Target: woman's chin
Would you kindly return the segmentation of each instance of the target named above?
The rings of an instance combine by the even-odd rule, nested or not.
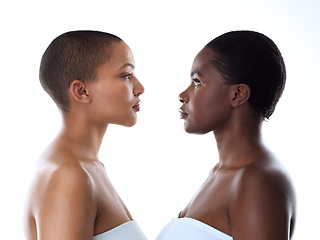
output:
[[[185,123],[184,126],[185,133],[186,132],[190,134],[199,134],[199,135],[208,133],[209,131],[210,133],[210,130],[206,130],[193,127]]]
[[[129,120],[124,123],[120,125],[122,125],[126,127],[130,127],[134,126],[137,122],[137,117],[133,117],[135,118],[127,119]]]
[[[190,133],[188,134],[192,134],[196,133],[195,129],[194,129],[185,122],[184,127],[185,132]]]

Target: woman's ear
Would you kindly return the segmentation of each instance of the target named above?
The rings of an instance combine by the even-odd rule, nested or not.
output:
[[[74,99],[79,102],[84,103],[90,103],[91,101],[91,97],[86,87],[84,82],[79,80],[74,80],[70,85],[70,92],[71,92]]]
[[[237,85],[232,85],[232,107],[237,107],[242,105],[247,102],[251,94],[251,91],[249,86],[245,84],[235,84]]]

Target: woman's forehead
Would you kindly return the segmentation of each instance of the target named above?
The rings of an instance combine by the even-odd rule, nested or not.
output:
[[[193,62],[192,69],[192,71],[196,71],[200,69],[200,68],[209,67],[211,65],[211,61],[214,56],[213,51],[207,48],[204,48],[198,53]]]

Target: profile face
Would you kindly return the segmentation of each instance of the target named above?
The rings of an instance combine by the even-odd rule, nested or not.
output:
[[[140,109],[140,103],[139,96],[144,92],[144,88],[140,82],[139,82],[134,73],[135,64],[133,55],[129,47],[122,41],[119,43],[113,43],[111,58],[97,69],[97,81],[95,82],[89,83],[88,89],[92,96],[91,106],[93,111],[92,113],[95,120],[100,122],[103,124],[116,124],[126,126],[133,126],[137,120],[137,113]]]
[[[226,126],[232,108],[230,100],[231,93],[230,92],[230,85],[225,84],[222,76],[214,66],[210,63],[214,56],[214,52],[209,49],[205,48],[200,51],[194,60],[191,72],[191,82],[188,88],[178,96],[180,100],[183,103],[180,109],[180,118],[184,120],[184,128],[186,132],[202,134],[212,131],[216,131]]]

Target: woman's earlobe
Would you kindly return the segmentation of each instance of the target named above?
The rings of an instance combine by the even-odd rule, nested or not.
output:
[[[244,84],[238,84],[233,86],[234,87],[232,93],[232,105],[233,107],[237,107],[242,105],[247,102],[250,97],[251,93],[250,87],[248,85]]]
[[[71,92],[74,99],[78,102],[84,103],[88,103],[91,102],[91,98],[89,93],[88,90],[87,90],[84,82],[79,80],[74,80],[70,85],[70,92]]]

